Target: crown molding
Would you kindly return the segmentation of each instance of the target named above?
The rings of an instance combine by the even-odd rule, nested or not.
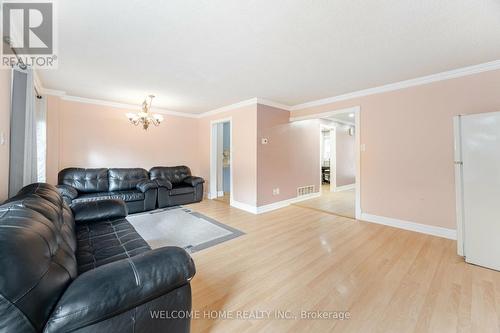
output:
[[[329,104],[337,102],[371,95],[381,93],[393,91],[426,84],[475,74],[500,69],[500,60],[496,60],[489,62],[480,64],[456,69],[439,73],[412,79],[389,84],[367,89],[357,91],[336,96],[295,105],[291,107],[291,111],[301,110],[307,108]]]
[[[302,116],[294,117],[290,117],[290,122],[305,120],[316,119],[320,118],[323,119],[331,117],[339,114],[346,113],[352,113],[359,112],[360,110],[360,106],[353,106],[355,107],[351,107],[330,111],[320,113],[310,114]]]
[[[60,97],[63,100],[82,103],[97,105],[129,110],[138,110],[140,107],[140,105],[122,103],[103,100],[96,99],[86,98],[75,96],[65,95],[60,95]],[[197,114],[193,114],[187,113],[168,110],[160,108],[151,108],[151,111],[162,114],[167,115],[177,116],[191,118],[197,118],[198,116]]]
[[[292,107],[287,105],[276,102],[269,100],[260,98],[256,98],[258,104],[264,105],[280,109],[288,111],[291,111]]]
[[[239,102],[222,107],[212,110],[208,111],[198,114],[198,117],[201,118],[218,114],[236,109],[251,105],[256,105],[258,102],[258,98],[253,98],[251,99],[250,99]]]
[[[198,114],[199,118],[201,118],[218,114],[230,111],[236,109],[251,105],[255,105],[259,104],[277,108],[288,111],[290,111],[291,107],[287,105],[276,102],[269,100],[256,97],[251,99],[246,100],[209,111]]]
[[[202,118],[215,115],[247,106],[259,104],[277,108],[291,112],[304,109],[371,95],[403,89],[407,88],[471,75],[500,69],[500,60],[497,60],[489,62],[452,70],[430,75],[371,88],[308,102],[291,106],[265,99],[256,97],[208,111],[196,114],[168,110],[157,108],[153,109],[155,112],[169,115],[192,118]],[[38,78],[37,83],[40,87],[42,92],[47,95],[58,96],[65,100],[91,104],[101,105],[119,108],[136,110],[138,106],[136,105],[67,95],[65,91],[56,90],[43,88],[42,83]],[[290,120],[300,120],[301,117],[292,118]]]
[[[65,91],[50,89],[43,88],[42,90],[43,94],[47,95],[60,97],[66,95],[66,93]]]

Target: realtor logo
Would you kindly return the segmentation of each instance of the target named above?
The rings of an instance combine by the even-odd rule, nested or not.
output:
[[[2,48],[2,67],[9,67],[21,62],[26,65],[41,68],[55,68],[57,57],[55,54],[54,41],[54,4],[51,2],[2,2],[2,35],[3,39]]]

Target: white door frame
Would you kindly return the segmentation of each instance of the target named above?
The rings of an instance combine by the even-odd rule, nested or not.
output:
[[[230,205],[233,201],[233,165],[232,161],[233,157],[233,130],[232,117],[220,119],[210,121],[210,179],[209,186],[208,199],[213,199],[217,198],[218,191],[217,186],[217,153],[218,149],[217,144],[218,143],[217,136],[217,132],[218,124],[229,122],[230,126]]]
[[[322,134],[325,129],[330,131],[330,146],[331,150],[330,159],[330,191],[334,191],[336,187],[336,181],[332,182],[332,178],[336,179],[336,138],[336,130],[335,126],[331,126],[322,124],[320,124],[320,181],[320,196],[322,193],[321,189],[322,185],[322,168],[323,156],[321,156],[321,152],[323,152],[323,134]],[[333,173],[334,177],[331,177]]]
[[[362,214],[361,203],[361,151],[364,151],[364,144],[361,144],[361,124],[360,120],[361,116],[361,106],[354,106],[347,108],[341,109],[320,113],[303,116],[295,117],[290,117],[290,122],[305,120],[326,118],[337,114],[346,113],[354,113],[355,125],[355,142],[356,170],[356,179],[355,186],[356,192],[355,213],[355,217],[358,221],[360,219]]]

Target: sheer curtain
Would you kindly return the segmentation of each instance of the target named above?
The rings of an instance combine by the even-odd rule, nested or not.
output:
[[[37,133],[36,129],[37,125],[35,107],[35,93],[33,77],[33,71],[30,67],[26,68],[14,67],[12,77],[11,114],[10,149],[9,188],[9,197],[13,196],[25,185],[38,181],[37,142]]]
[[[47,111],[47,106],[46,97],[38,96],[35,102],[36,126],[36,138],[37,146],[36,144],[37,160],[37,182],[46,182],[46,143]]]

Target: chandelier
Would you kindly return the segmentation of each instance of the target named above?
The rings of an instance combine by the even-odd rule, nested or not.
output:
[[[141,124],[144,130],[147,130],[150,124],[152,124],[157,127],[164,119],[162,115],[158,114],[151,113],[151,109],[152,101],[155,96],[153,95],[149,95],[142,104],[142,110],[137,113],[127,113],[126,115],[129,120],[132,124],[136,126]],[[149,103],[147,102],[149,97]]]

